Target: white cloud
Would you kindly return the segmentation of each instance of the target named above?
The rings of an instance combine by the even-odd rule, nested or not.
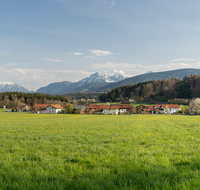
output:
[[[65,61],[55,59],[47,58],[43,58],[43,60],[46,60],[50,62],[63,62]]]
[[[86,58],[95,59],[97,57],[89,56],[85,56]]]
[[[82,55],[84,53],[78,52],[75,52],[71,54],[75,55]]]
[[[121,70],[115,70],[114,68],[114,73],[123,75],[124,77],[125,75],[125,73]]]
[[[200,61],[198,60],[196,60],[192,62],[171,62],[168,64],[162,64],[156,65],[152,64],[150,65],[146,65],[130,63],[118,63],[110,62],[102,63],[98,63],[90,65],[90,68],[92,68],[96,70],[105,70],[112,71],[113,69],[118,70],[122,70],[129,76],[134,76],[136,75],[145,73],[153,69],[156,72],[173,70],[187,68],[200,68]]]
[[[18,68],[14,69],[20,74],[25,74],[25,71],[23,69],[19,69]]]
[[[96,56],[108,56],[113,55],[113,53],[109,51],[95,50],[90,50],[91,53]]]
[[[179,58],[171,60],[171,62],[175,62],[186,61],[197,61],[194,59],[182,58]]]

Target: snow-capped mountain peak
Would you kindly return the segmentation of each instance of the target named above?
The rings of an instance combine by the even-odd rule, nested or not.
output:
[[[12,82],[0,82],[0,92],[6,92],[4,91],[9,92],[17,91],[20,92],[30,92],[24,87],[19,85]]]
[[[120,73],[109,74],[105,74],[100,72],[96,72],[96,73],[90,75],[90,77],[85,78],[79,81],[78,84],[79,82],[79,87],[85,85],[85,84],[94,83],[102,83],[117,82],[125,79],[126,77]]]

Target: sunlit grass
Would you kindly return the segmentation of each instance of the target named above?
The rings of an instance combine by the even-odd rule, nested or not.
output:
[[[0,112],[0,189],[198,189],[200,186],[200,121],[200,116],[188,116],[146,115],[120,115],[116,116],[76,115],[69,115],[65,114],[61,115],[47,115],[19,113],[8,113]]]

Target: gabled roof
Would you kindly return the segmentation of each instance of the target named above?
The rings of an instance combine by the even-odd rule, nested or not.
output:
[[[155,105],[153,106],[157,109],[161,108],[162,105]]]
[[[24,109],[27,105],[21,105],[23,104],[16,106],[15,109]],[[30,106],[28,106],[28,107],[29,107]]]
[[[90,104],[89,107],[89,109],[96,109],[100,106],[95,104],[94,104]]]
[[[32,107],[35,108],[43,108],[49,106],[48,104],[36,104]]]
[[[120,104],[116,106],[119,106],[119,109],[135,109],[132,105],[128,104]]]
[[[55,104],[50,104],[52,105],[45,106],[47,107],[51,106],[57,109],[62,109],[63,107],[59,105]]]
[[[110,109],[114,110],[119,109],[119,106],[115,106],[111,105],[112,106],[106,105],[101,105],[100,108],[106,110],[112,110]]]
[[[73,105],[73,109],[82,109],[86,106],[83,105]]]
[[[168,107],[169,108],[173,108],[180,109],[179,105],[177,104],[162,104],[162,107],[165,108],[166,108],[167,105]]]

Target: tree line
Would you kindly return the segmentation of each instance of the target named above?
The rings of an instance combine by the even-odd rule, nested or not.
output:
[[[31,106],[32,106],[35,104],[60,104],[66,102],[67,104],[68,100],[68,97],[64,96],[57,96],[34,93],[13,92],[2,92],[4,93],[0,93],[0,107],[6,106],[7,107],[14,107],[20,104],[21,103],[27,104]]]
[[[123,86],[110,90],[106,93],[103,93],[99,95],[99,100],[102,102],[117,102],[121,101],[122,102],[127,101],[131,98],[139,102],[150,102],[154,101],[161,102],[167,102],[174,99],[191,99],[196,97],[200,97],[200,75],[196,75],[192,76],[193,75],[189,76],[185,76],[183,80],[182,80],[175,78],[171,78],[164,80],[157,80],[138,83],[134,85],[131,85]]]

